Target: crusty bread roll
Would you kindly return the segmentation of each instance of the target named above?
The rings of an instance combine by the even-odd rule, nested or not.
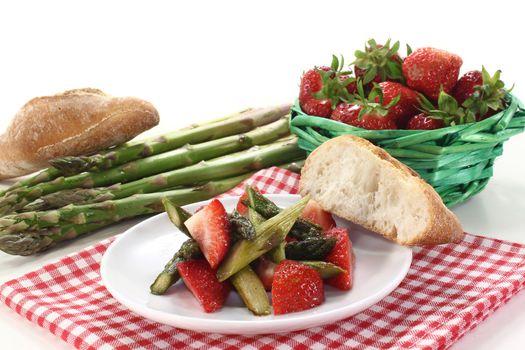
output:
[[[48,160],[68,155],[77,155],[93,153],[131,139],[146,130],[158,124],[159,118],[157,110],[148,102],[132,97],[112,97],[97,89],[75,89],[51,96],[33,98],[20,109],[4,134],[0,136],[0,179],[10,178],[27,174],[46,167]]]
[[[463,236],[463,230],[458,219],[443,203],[440,197],[430,185],[423,180],[411,169],[392,157],[387,152],[364,139],[353,136],[341,136],[326,142],[316,149],[307,159],[301,173],[300,190],[301,195],[310,194],[324,209],[382,235],[391,240],[403,245],[415,245],[438,244],[459,241]]]

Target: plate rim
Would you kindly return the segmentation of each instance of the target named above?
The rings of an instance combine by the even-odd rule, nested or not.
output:
[[[365,310],[391,294],[394,289],[398,287],[409,271],[413,258],[412,250],[408,247],[396,245],[404,251],[403,261],[397,274],[382,288],[374,294],[355,302],[336,309],[318,313],[305,314],[308,310],[295,313],[287,314],[285,319],[272,314],[271,318],[254,316],[254,320],[236,320],[200,318],[171,313],[154,309],[142,304],[129,300],[124,296],[109,283],[107,261],[124,237],[142,226],[146,226],[152,221],[158,220],[163,216],[167,217],[167,213],[163,212],[153,216],[129,228],[115,239],[104,253],[100,263],[100,270],[101,282],[111,295],[115,299],[125,307],[145,318],[179,328],[194,331],[212,333],[253,335],[258,334],[283,333],[300,330],[311,327],[324,325],[342,320]],[[269,198],[277,200],[281,198],[288,200],[302,198],[296,194],[266,194]],[[217,332],[209,330],[216,327],[218,322],[223,325],[237,325],[230,330]],[[212,199],[184,205],[183,208],[203,205],[209,203]],[[226,196],[217,199],[232,201],[238,200],[239,196]],[[326,320],[324,321],[314,322],[319,318]],[[358,309],[350,312],[348,309]],[[279,331],[284,326],[285,330]],[[289,327],[291,322],[293,326]],[[182,234],[179,230],[178,234]],[[388,243],[396,244],[388,241]]]

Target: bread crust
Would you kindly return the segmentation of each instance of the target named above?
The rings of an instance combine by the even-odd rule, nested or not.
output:
[[[330,140],[326,142],[311,153],[307,159],[301,173],[302,174],[299,188],[299,192],[303,195],[309,194],[326,210],[330,210],[329,206],[313,191],[306,190],[303,178],[310,178],[310,169],[318,160],[324,158],[324,152],[333,145],[342,145],[345,147],[361,147],[366,149],[371,155],[379,158],[387,162],[387,166],[393,167],[400,176],[416,183],[418,187],[422,190],[426,200],[429,205],[430,217],[424,230],[407,241],[400,241],[397,236],[396,232],[387,232],[383,231],[369,222],[366,217],[350,217],[340,210],[336,208],[331,210],[334,214],[360,225],[369,230],[378,233],[395,242],[404,245],[431,245],[455,242],[461,240],[464,234],[463,230],[458,218],[446,207],[437,192],[413,170],[390,155],[381,148],[374,145],[365,139],[351,135],[345,135]]]
[[[159,120],[158,112],[151,103],[132,97],[113,97],[97,89],[86,88],[70,90],[51,96],[37,97],[26,103],[18,112],[4,134],[0,136],[0,179],[10,178],[27,174],[47,166],[47,160],[68,155],[79,155],[93,153],[128,140],[158,124]]]

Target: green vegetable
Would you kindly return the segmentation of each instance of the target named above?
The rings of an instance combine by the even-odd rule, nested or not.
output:
[[[229,215],[229,219],[233,236],[236,241],[241,239],[252,240],[255,238],[256,232],[255,227],[249,219],[241,215],[236,211],[234,211]]]
[[[141,215],[156,213],[163,211],[162,198],[167,198],[178,205],[183,205],[211,198],[234,187],[253,173],[248,173],[235,177],[214,181],[198,186],[155,193],[135,195],[118,200],[113,200],[85,205],[71,205],[55,210],[39,212],[29,212],[12,215],[0,218],[0,250],[12,255],[31,255],[47,249],[62,241],[75,238],[86,233],[124,219]]]
[[[253,188],[247,188],[248,197],[249,198],[242,203],[253,208],[262,216],[268,219],[278,214],[281,210],[277,205]],[[311,238],[318,238],[322,237],[322,228],[319,226],[307,220],[299,218],[290,231],[290,236],[299,240],[303,240]]]
[[[320,261],[300,261],[300,262],[313,268],[317,270],[320,274],[323,279],[337,276],[339,273],[346,272],[345,270],[338,266],[334,264],[328,262]]]
[[[271,312],[271,308],[267,294],[262,283],[256,273],[252,270],[250,266],[248,265],[230,277],[230,281],[249,310],[254,314],[259,316],[262,315],[269,315]]]
[[[336,241],[335,238],[313,238],[308,240],[300,241],[290,242],[286,244],[285,249],[285,254],[287,259],[296,260],[322,260],[328,255],[335,245]]]
[[[183,233],[190,238],[192,238],[187,228],[183,223],[193,215],[187,211],[174,203],[166,197],[162,198],[162,203],[167,214],[171,222]]]
[[[275,216],[256,227],[256,237],[253,241],[241,240],[234,244],[219,267],[217,274],[219,281],[223,281],[239,271],[256,259],[282,242],[283,242],[287,234],[294,223],[301,214],[309,199],[308,195],[293,205],[285,209]]]
[[[180,277],[177,268],[178,262],[199,258],[202,254],[196,241],[189,239],[184,242],[180,248],[169,261],[150,287],[151,294],[160,295],[165,293],[168,289],[170,287],[178,281]]]

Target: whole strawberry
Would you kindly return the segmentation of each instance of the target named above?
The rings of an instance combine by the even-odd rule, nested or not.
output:
[[[458,84],[456,87],[458,92],[469,96],[462,102],[461,106],[475,114],[477,120],[481,120],[487,118],[504,109],[506,104],[505,99],[509,90],[505,88],[504,82],[500,79],[501,71],[497,71],[491,76],[486,69],[482,66],[481,77],[481,83],[476,84],[472,83],[467,87],[467,83]],[[459,96],[455,98],[463,97],[464,96]],[[480,82],[478,78],[476,82]],[[468,79],[469,81],[473,79]]]
[[[389,109],[396,105],[400,101],[400,96],[396,96],[388,103],[384,103],[384,98],[381,90],[377,85],[367,97],[365,97],[364,87],[360,79],[357,83],[357,94],[352,96],[352,103],[342,103],[338,104],[331,115],[331,119],[338,121],[357,127],[372,130],[397,129],[397,125],[391,118],[387,116]]]
[[[395,122],[387,117],[383,116],[377,112],[366,108],[366,112],[362,113],[364,106],[357,104],[340,103],[332,113],[331,119],[342,122],[346,124],[361,128],[372,130],[397,129],[397,126]]]
[[[432,48],[419,48],[406,57],[403,63],[402,68],[403,74],[409,87],[423,93],[433,101],[437,101],[439,94],[442,88],[447,94],[451,92],[457,81],[462,60],[458,55],[443,50]]]
[[[344,103],[345,102],[338,104],[331,114],[331,119],[350,125],[354,126],[359,127],[361,122],[358,118],[361,110],[361,106],[356,104]]]
[[[356,77],[362,79],[365,85],[375,82],[376,83],[389,80],[403,81],[402,70],[401,68],[402,60],[397,52],[399,48],[399,42],[395,42],[391,48],[390,45],[390,39],[384,44],[386,45],[377,44],[374,39],[370,39],[365,46],[365,51],[356,50],[355,55],[356,59],[353,63]]]
[[[482,72],[478,70],[474,70],[466,73],[458,80],[455,86],[452,95],[456,99],[460,105],[473,94],[475,90],[475,87],[483,84]]]
[[[455,98],[442,90],[439,95],[437,104],[437,108],[434,104],[421,94],[419,96],[420,106],[424,113],[419,114],[410,120],[407,125],[409,129],[433,129],[445,126],[458,125],[468,123],[472,123],[476,121],[476,117],[473,110],[459,105]]]
[[[355,88],[351,86],[356,80],[349,75],[350,71],[343,71],[344,63],[343,59],[339,60],[334,55],[332,61],[330,68],[325,66],[313,69],[306,72],[301,79],[299,97],[300,108],[307,114],[315,116],[326,117],[330,117],[333,107],[339,102],[341,98],[350,98],[350,94]]]
[[[330,67],[321,67],[314,69],[308,70],[301,79],[299,98],[299,102],[302,110],[306,113],[310,115],[325,117],[329,117],[332,111],[332,106],[330,98],[315,98],[314,93],[320,92],[323,86],[323,82],[320,71],[330,71]]]
[[[389,82],[382,82],[378,84],[383,94],[383,104],[387,105],[399,95],[399,102],[389,108],[388,113],[386,117],[394,121],[398,127],[404,127],[409,119],[413,116],[418,113],[418,109],[419,105],[417,93],[413,90],[399,83],[387,81]],[[376,97],[376,102],[379,102],[379,97]]]
[[[272,302],[275,315],[279,315],[294,312],[306,310],[322,304],[324,300],[324,286],[319,272],[312,268],[299,262],[290,260],[283,260],[276,266],[272,284]]]
[[[436,129],[444,127],[443,121],[439,119],[435,119],[428,117],[425,113],[421,113],[414,116],[408,121],[407,125],[407,129],[412,130],[429,130]]]

